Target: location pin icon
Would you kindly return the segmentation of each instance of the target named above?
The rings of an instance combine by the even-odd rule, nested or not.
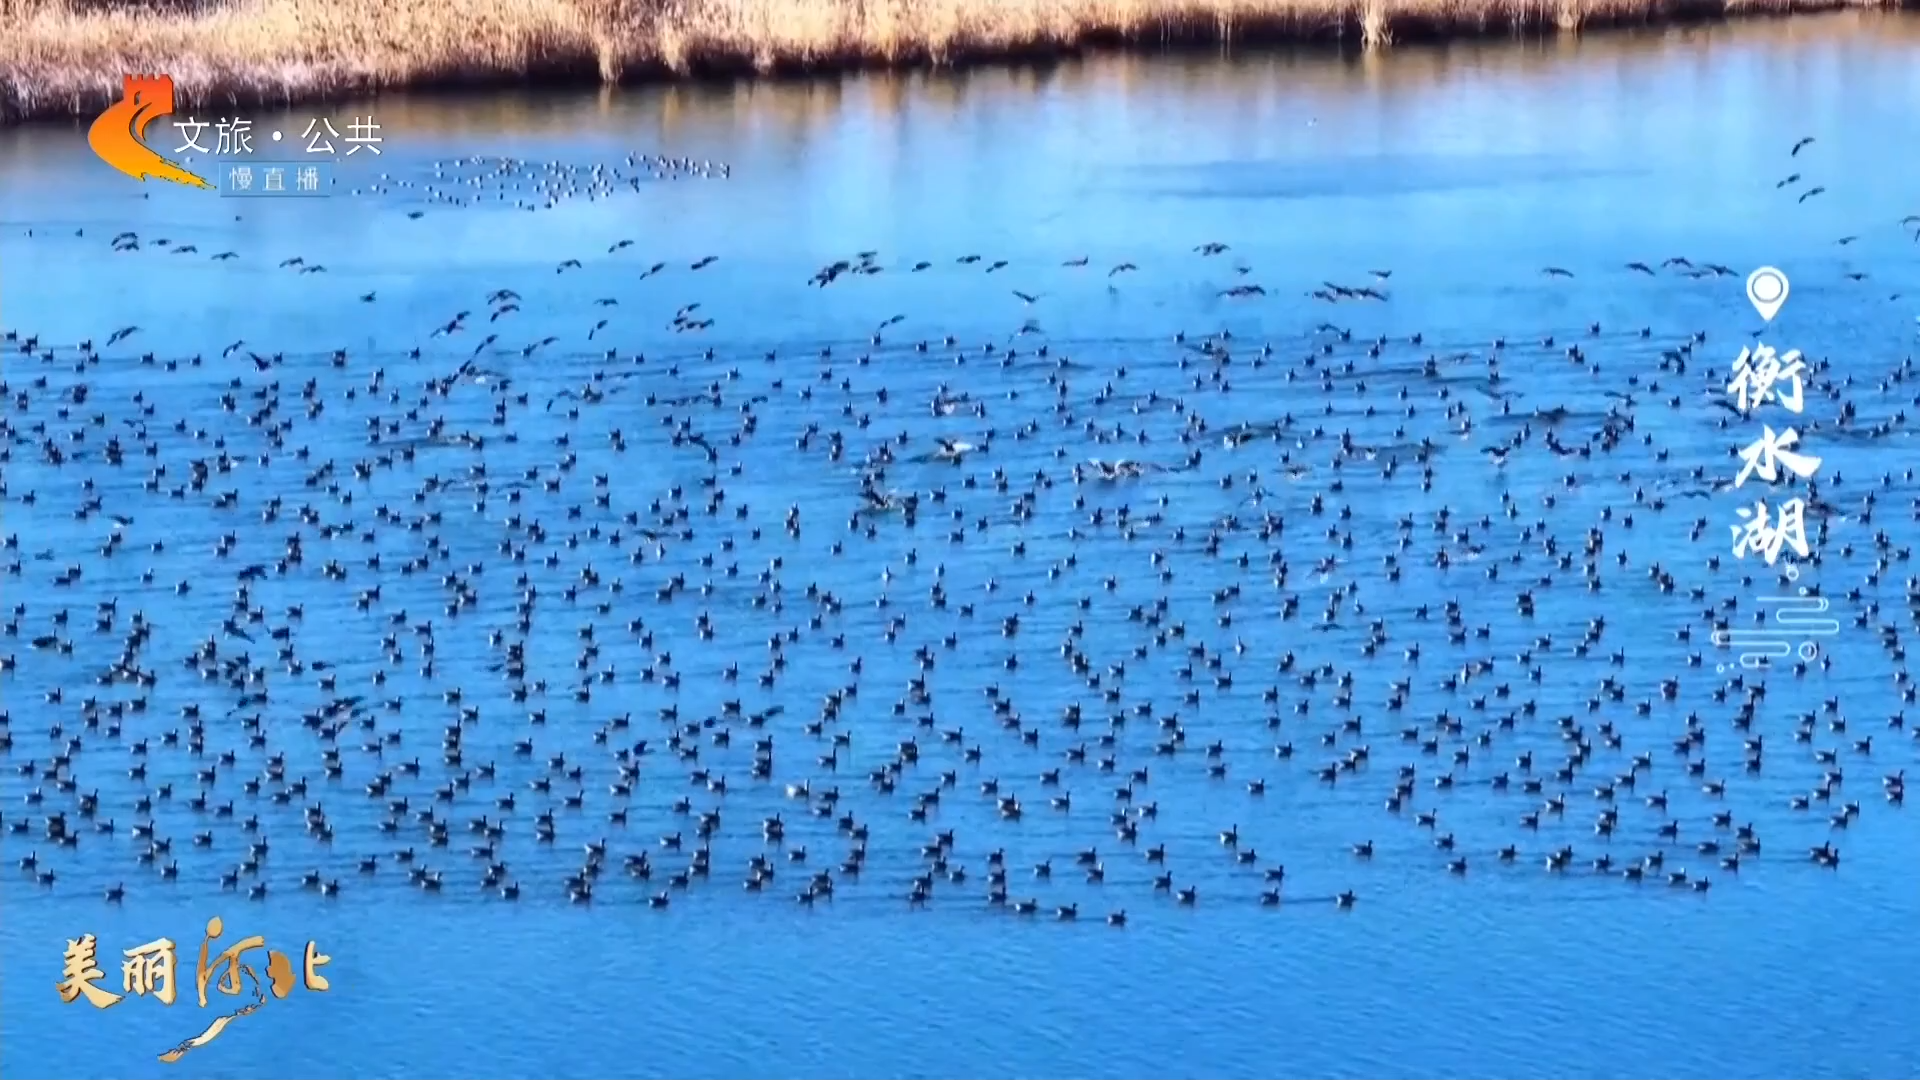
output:
[[[1789,294],[1789,283],[1785,274],[1777,268],[1767,266],[1755,270],[1747,280],[1747,296],[1764,321],[1771,322],[1784,304]]]

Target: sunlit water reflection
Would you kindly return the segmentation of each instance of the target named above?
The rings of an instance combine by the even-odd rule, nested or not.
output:
[[[1049,69],[703,89],[374,102],[387,139],[326,201],[243,201],[133,184],[101,167],[65,127],[0,132],[0,326],[56,350],[53,362],[7,350],[14,429],[4,532],[19,536],[2,820],[4,849],[0,1069],[16,1075],[713,1075],[1900,1075],[1920,1067],[1912,1023],[1915,819],[1882,801],[1879,778],[1912,763],[1900,670],[1878,627],[1911,634],[1906,562],[1872,563],[1913,544],[1909,381],[1883,386],[1911,351],[1919,296],[1907,157],[1920,128],[1914,21],[1849,16],[1530,46],[1460,46],[1350,63],[1315,56],[1101,59]],[[1710,392],[1756,326],[1742,283],[1763,262],[1790,273],[1794,295],[1766,339],[1826,361],[1806,413],[1837,510],[1802,581],[1834,597],[1831,667],[1777,671],[1746,734],[1702,609],[1790,587],[1725,553],[1736,495],[1689,496],[1730,475],[1755,425],[1726,423]],[[200,1026],[188,1007],[61,1005],[53,992],[63,940],[90,930],[112,951],[166,932],[190,952],[210,913],[287,949],[312,936],[334,957],[331,995],[273,1003],[176,1067],[152,1057]],[[639,151],[729,163],[730,177],[662,179],[533,213],[512,209],[547,163],[585,170]],[[849,533],[863,456],[900,433],[899,459],[993,435],[966,466],[902,460],[886,484],[930,498],[918,521]],[[334,696],[271,657],[295,604],[297,657],[336,664],[339,692],[402,702],[340,732],[337,781],[301,718]],[[299,506],[354,528],[250,586],[252,645],[223,634],[237,571],[280,558]],[[658,911],[645,902],[685,860],[655,839],[694,830],[681,799],[726,810],[711,874]],[[692,737],[725,796],[688,783],[657,710],[720,718],[728,701],[785,715]],[[466,381],[413,417],[365,388],[376,367],[409,404],[490,334],[508,392]],[[178,665],[207,636],[273,670],[265,708]],[[532,164],[508,196],[457,209],[422,193],[503,153]],[[870,824],[868,870],[808,910],[791,900],[810,872],[843,859],[840,812]],[[136,608],[152,620],[150,689],[95,686]],[[1584,445],[1630,392],[1635,429],[1607,454],[1554,456],[1534,410],[1565,408],[1564,443]],[[1715,887],[1632,886],[1587,864],[1659,850]],[[913,911],[903,897],[939,830],[972,876]],[[522,898],[481,890],[467,819],[511,821],[498,847]],[[117,831],[59,849],[39,822],[94,791]],[[1695,848],[1724,810],[1765,840],[1735,875]],[[1179,466],[1197,449],[1199,467],[1075,487],[1069,467],[1092,456]],[[546,698],[512,701],[489,630],[520,640]],[[1006,848],[1012,895],[1042,901],[1031,922],[986,905],[986,852]],[[1159,807],[1129,847],[1110,828],[1111,791],[1142,767],[1134,801]],[[267,900],[220,888],[260,818]],[[1653,754],[1606,841],[1591,790]],[[499,772],[439,806],[448,848],[411,817],[455,777],[489,760]],[[604,838],[609,869],[590,906],[568,905],[562,879]],[[447,883],[424,894],[389,857],[370,878],[358,860],[411,846]],[[117,739],[82,727],[82,702],[140,697]],[[632,797],[611,795],[613,747],[651,741]],[[681,420],[716,446],[726,509],[707,516],[708,455],[672,435]],[[1575,783],[1556,782],[1569,715],[1595,747]],[[547,526],[522,565],[498,553],[513,513]],[[809,273],[870,249],[883,272],[809,287]],[[866,782],[911,737],[922,753],[889,796]],[[620,514],[655,527],[677,484],[689,511],[654,548]],[[157,455],[104,465],[109,436],[138,447],[136,393]],[[40,448],[98,414],[77,459],[55,468]],[[1699,777],[1669,748],[1694,713],[1706,734]],[[161,744],[204,701],[205,756]],[[225,452],[234,466],[176,500],[190,460]],[[1222,432],[1290,417],[1288,435],[1226,450]],[[74,342],[141,327],[79,376]],[[431,416],[491,439],[484,452],[427,439]],[[826,818],[782,790],[801,779],[843,796]],[[777,875],[761,894],[739,887],[747,858],[767,850]],[[1328,282],[1389,292],[1388,303],[1309,299]],[[543,595],[525,636],[512,632],[522,572]],[[1364,743],[1371,761],[1327,786],[1314,773]],[[350,463],[403,445],[418,454],[351,481]],[[1013,825],[978,788],[994,778],[1028,808]],[[144,866],[132,825],[149,821],[173,849]],[[277,450],[249,416],[274,400],[289,429]],[[861,687],[816,738],[803,727],[849,682]],[[1152,889],[1158,844],[1192,908]],[[1402,815],[1381,809],[1403,764],[1419,781]],[[778,740],[773,782],[751,780],[755,738]],[[1676,255],[1738,272],[1690,281],[1660,263]],[[433,619],[434,678],[423,678],[413,624]],[[450,616],[446,572],[470,577],[475,603]],[[956,781],[920,822],[907,810],[949,770]],[[306,480],[331,458],[351,507]],[[1484,452],[1527,426],[1533,436],[1498,469]],[[530,791],[560,753],[585,776]],[[655,881],[628,881],[620,856],[650,850]],[[1195,348],[1222,328],[1235,336],[1224,368]],[[72,739],[69,791],[40,771]],[[1258,858],[1242,866],[1215,839],[1234,826]],[[465,707],[462,770],[438,761]],[[315,803],[336,832],[326,847],[301,830]],[[1108,877],[1088,885],[1074,853],[1097,847]],[[1258,903],[1274,864],[1288,871],[1278,910]],[[1828,840],[1846,852],[1837,873],[1803,858]],[[769,636],[796,628],[771,689]],[[1342,431],[1376,454],[1331,466]],[[1838,767],[1832,801],[1789,809]],[[115,632],[94,634],[95,604],[118,597]],[[1588,593],[1580,540],[1605,530]],[[600,668],[617,671],[586,703],[569,691]],[[514,289],[519,311],[489,324],[495,289]],[[402,833],[379,833],[388,800],[406,798]],[[343,882],[338,898],[301,888],[307,870]],[[755,822],[782,814],[785,847],[767,846]],[[536,843],[531,820],[551,803],[556,841]],[[1531,753],[1545,790],[1527,794],[1516,759]],[[1744,737],[1767,742],[1765,768],[1744,770]],[[1563,843],[1579,853],[1569,874],[1541,869]],[[1685,376],[1661,363],[1699,331]],[[467,482],[482,461],[497,489],[482,501]],[[1547,573],[1529,621],[1513,597]],[[1187,747],[1157,755],[1174,712]],[[586,622],[602,652],[576,671]],[[1522,817],[1564,790],[1566,814]],[[986,411],[929,409],[963,392]],[[1570,565],[1540,551],[1544,519]],[[51,887],[11,865],[35,853]],[[207,813],[187,805],[213,766]]]

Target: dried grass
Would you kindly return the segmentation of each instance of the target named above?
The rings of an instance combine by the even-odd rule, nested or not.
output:
[[[731,72],[771,72],[881,65],[945,65],[1063,51],[1091,45],[1142,45],[1323,39],[1368,46],[1454,35],[1566,31],[1588,26],[1891,5],[1899,0],[0,0],[0,124],[36,118],[91,116],[116,98],[124,72],[171,73],[183,106],[295,104],[393,88],[505,82],[608,82]]]

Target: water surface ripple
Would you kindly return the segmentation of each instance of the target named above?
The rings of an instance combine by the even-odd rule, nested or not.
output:
[[[62,127],[0,133],[0,330],[6,331],[6,768],[0,778],[0,1072],[138,1077],[202,1019],[143,1000],[100,1012],[53,994],[65,939],[94,932],[116,990],[120,948],[166,933],[191,956],[209,914],[286,950],[318,938],[334,990],[270,1003],[179,1066],[207,1076],[1895,1076],[1916,1071],[1915,817],[1888,797],[1916,756],[1903,647],[1913,632],[1915,225],[1920,199],[1901,153],[1920,133],[1912,18],[1847,16],[1528,46],[1403,50],[1384,62],[1286,56],[1092,60],[1050,69],[609,94],[378,101],[386,152],[356,157],[330,200],[238,201],[126,182]],[[1736,456],[1764,422],[1796,425],[1822,463],[1809,559],[1796,574],[1730,555]],[[1743,282],[1762,263],[1791,275],[1792,299],[1762,339],[1807,355],[1806,412],[1737,419],[1719,402],[1735,355],[1759,331]],[[1709,634],[1764,618],[1763,597],[1805,587],[1829,598],[1840,628],[1807,664],[1744,673]]]

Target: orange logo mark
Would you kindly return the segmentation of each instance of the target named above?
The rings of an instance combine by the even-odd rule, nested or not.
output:
[[[164,75],[127,75],[124,79],[123,98],[103,112],[90,127],[88,138],[91,148],[106,163],[139,181],[152,177],[205,189],[214,187],[201,177],[175,164],[148,147],[145,141],[146,129],[157,119],[171,114],[175,108],[174,87],[171,76]]]

